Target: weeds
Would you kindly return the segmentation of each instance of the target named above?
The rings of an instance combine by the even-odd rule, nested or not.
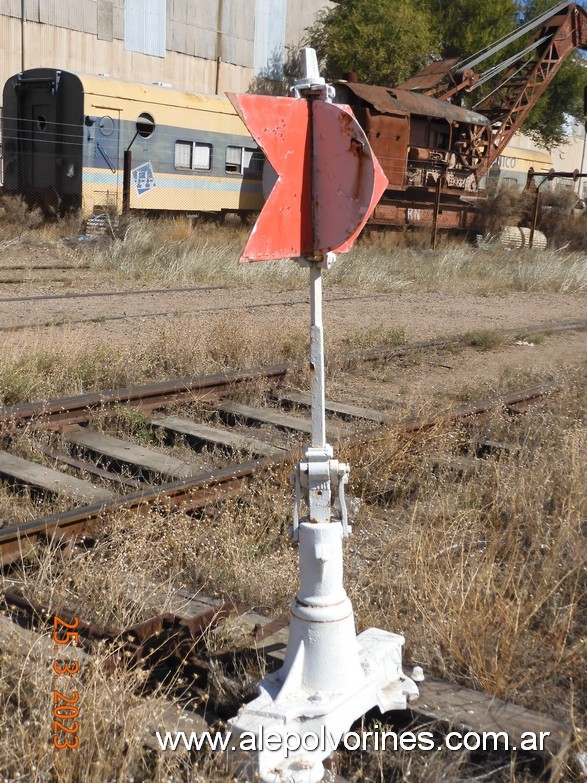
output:
[[[493,330],[477,330],[467,333],[464,337],[463,344],[472,347],[482,350],[491,350],[496,348],[503,344],[504,340],[504,336],[503,334]]]
[[[253,325],[241,322],[238,329],[239,315],[235,314],[203,325],[200,320],[187,318],[146,336],[143,344],[120,349],[108,343],[91,344],[84,339],[84,331],[68,330],[20,335],[17,342],[6,336],[0,339],[0,405],[13,405],[21,402],[82,393],[86,391],[128,386],[176,377],[182,377],[299,359],[305,352],[308,338],[305,329],[282,331],[262,337]]]
[[[327,284],[355,290],[387,292],[396,291],[457,291],[466,290],[485,293],[499,291],[582,291],[587,286],[584,246],[576,249],[580,252],[558,251],[511,251],[499,246],[491,246],[487,249],[475,248],[459,240],[448,240],[436,251],[412,237],[409,242],[401,234],[379,233],[363,237],[348,254],[341,255],[327,277]],[[92,250],[90,262],[95,269],[123,275],[127,279],[158,279],[170,285],[190,283],[207,285],[250,286],[261,284],[270,288],[306,288],[308,273],[289,260],[248,264],[237,264],[249,231],[243,227],[190,227],[186,220],[155,221],[133,218],[124,237]]]
[[[362,498],[363,505],[345,549],[345,582],[355,608],[358,629],[373,625],[406,634],[405,660],[422,665],[428,672],[568,720],[571,712],[579,726],[585,713],[585,571],[587,556],[580,522],[587,517],[583,469],[587,451],[581,378],[570,380],[566,391],[542,409],[512,420],[497,412],[483,426],[483,436],[515,447],[500,456],[476,461],[476,470],[464,474],[451,468],[468,446],[468,431],[445,425],[432,427],[410,442],[390,425],[379,440],[357,450],[347,446],[338,456],[352,464],[350,492]],[[286,609],[297,588],[297,552],[288,535],[293,500],[287,468],[278,468],[266,480],[252,483],[242,497],[205,510],[196,518],[179,509],[165,514],[152,509],[140,517],[124,512],[102,521],[92,548],[35,548],[9,578],[28,598],[66,607],[86,619],[120,628],[166,610],[179,588],[240,600],[275,616]],[[134,775],[135,780],[162,780],[162,757],[139,753],[137,721],[146,707],[133,696],[141,672],[107,674],[90,671],[84,693],[85,714],[93,716],[92,741],[75,764],[102,764],[91,747],[110,730],[127,744],[109,743],[110,769]],[[1,664],[6,697],[0,703],[0,724],[15,721],[10,694],[26,687],[33,721],[20,720],[16,742],[0,749],[0,765],[12,771],[19,768],[13,747],[30,763],[40,764],[39,734],[46,698],[38,695],[44,684],[31,682],[30,666],[19,686],[15,673],[20,664],[15,655]],[[210,642],[216,646],[239,639],[239,629],[228,627]],[[99,694],[97,683],[114,695],[116,721]],[[438,771],[425,762],[421,779],[434,780]],[[175,767],[166,773],[171,781],[185,780]],[[447,769],[445,780],[459,780],[459,769]],[[93,781],[81,765],[74,773]],[[55,760],[48,756],[46,772],[50,775]],[[62,780],[77,780],[64,770]]]
[[[402,328],[386,328],[382,325],[365,329],[353,328],[346,335],[344,339],[345,346],[352,349],[359,349],[379,347],[392,347],[401,345],[407,342],[406,331]]]

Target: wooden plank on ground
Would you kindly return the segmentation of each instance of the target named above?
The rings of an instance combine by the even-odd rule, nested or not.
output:
[[[66,440],[91,451],[142,469],[178,479],[182,479],[195,476],[202,471],[198,466],[180,460],[170,455],[154,451],[146,448],[96,431],[89,428],[77,425],[62,431]]]
[[[425,717],[440,720],[478,732],[491,731],[503,731],[507,733],[512,743],[519,749],[523,732],[549,732],[544,738],[544,750],[549,754],[556,755],[567,745],[571,738],[571,727],[545,714],[503,701],[486,694],[443,681],[427,678],[424,682],[418,683],[420,697],[410,705],[410,709]]]
[[[89,662],[90,656],[83,650],[71,644],[63,645],[56,652],[52,632],[41,634],[22,627],[6,616],[0,614],[0,647],[4,647],[12,653],[22,653],[28,658],[45,662],[50,666],[56,660],[66,659],[76,661],[81,665]],[[47,679],[53,682],[52,672],[48,669]]]
[[[106,502],[114,498],[115,494],[107,489],[96,486],[91,483],[39,464],[35,463],[0,450],[0,474],[6,476],[19,482],[58,494],[73,498],[87,504]]]
[[[383,412],[358,406],[344,404],[326,400],[325,407],[327,412],[349,417],[363,419],[378,422],[384,422],[389,416]],[[310,395],[294,392],[280,393],[276,395],[277,399],[296,404],[311,407],[312,399]]]
[[[40,450],[47,456],[59,463],[70,466],[94,476],[135,489],[145,486],[144,482],[139,481],[98,467],[92,463],[82,460],[76,459],[67,454],[54,450],[49,447],[39,446]]]
[[[217,407],[217,409],[243,419],[269,424],[280,428],[311,434],[312,425],[310,418],[306,417],[303,418],[286,414],[274,409],[268,409],[249,406],[244,404],[229,400],[220,403]]]
[[[203,717],[189,710],[183,709],[171,702],[163,703],[160,698],[141,735],[142,744],[155,750],[162,752],[158,741],[155,735],[156,730],[163,738],[168,731],[174,734],[182,730],[188,739],[192,732],[199,736],[210,729],[210,725]],[[175,754],[183,752],[185,754],[189,753],[181,741],[174,752],[170,747],[166,752]]]
[[[238,433],[234,431],[211,426],[174,416],[166,416],[164,417],[155,417],[151,419],[152,424],[172,432],[190,436],[199,440],[227,447],[234,450],[247,452],[256,456],[273,456],[281,452],[287,452],[281,447],[272,445],[252,435]]]
[[[217,405],[217,409],[243,419],[272,425],[282,429],[291,430],[304,433],[311,434],[312,425],[310,417],[302,417],[285,414],[278,410],[253,407],[233,401],[224,401]],[[327,431],[339,438],[349,431],[348,426],[339,422],[327,421],[326,425]]]

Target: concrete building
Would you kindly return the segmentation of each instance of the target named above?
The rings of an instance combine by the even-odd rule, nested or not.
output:
[[[554,167],[556,171],[570,172],[577,170],[587,174],[587,131],[583,123],[577,123],[572,128],[566,142],[554,148],[551,152]],[[583,200],[587,199],[587,178],[582,178],[574,183],[569,179],[561,179],[556,181],[556,186],[561,188],[565,187],[572,188]]]
[[[161,83],[192,92],[221,93],[225,91],[246,91],[253,80],[261,78],[280,79],[289,47],[298,48],[306,27],[312,24],[319,10],[334,6],[330,0],[0,0],[0,38],[3,56],[0,68],[0,82],[3,86],[8,77],[23,70],[35,67],[52,67],[92,74],[107,74],[120,79],[150,83]]]

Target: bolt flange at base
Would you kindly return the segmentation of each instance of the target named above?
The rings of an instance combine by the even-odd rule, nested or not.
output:
[[[341,692],[331,693],[305,689],[300,682],[305,652],[302,645],[284,683],[281,678],[281,669],[261,681],[259,685],[260,695],[254,701],[242,708],[238,715],[228,723],[232,741],[227,763],[234,773],[244,774],[251,779],[259,777],[266,783],[318,783],[324,776],[323,761],[335,751],[343,735],[356,720],[376,705],[382,712],[405,709],[408,701],[417,697],[418,689],[415,683],[402,672],[401,659],[404,637],[372,627],[356,637],[362,674],[358,681],[341,683]]]

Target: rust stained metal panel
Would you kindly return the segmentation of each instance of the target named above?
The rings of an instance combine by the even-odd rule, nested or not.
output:
[[[449,58],[443,60],[437,61],[430,64],[406,81],[397,87],[403,90],[416,90],[420,89],[425,90],[430,89],[438,84],[443,80],[450,69],[458,62],[458,58]]]
[[[404,204],[393,204],[381,203],[376,206],[370,222],[381,225],[409,226],[432,227],[434,218],[434,206],[430,204],[421,204],[415,202],[409,206]],[[475,228],[479,223],[479,214],[472,205],[460,204],[449,205],[443,204],[439,213],[437,227],[449,230],[462,230]]]
[[[407,151],[410,133],[410,123],[408,114],[384,115],[378,115],[367,109],[363,117],[358,117],[362,123],[374,152],[382,167],[391,185],[404,186],[407,161]]]
[[[313,160],[312,182],[313,196],[313,252],[333,251],[343,253],[350,249],[389,183],[368,142],[367,137],[348,107],[343,107],[317,100],[312,108]]]
[[[490,121],[481,114],[423,95],[407,90],[394,89],[357,83],[344,83],[342,92],[349,91],[362,100],[368,103],[378,111],[385,114],[396,114],[400,112],[406,112],[444,119],[450,122],[461,122],[472,124],[488,126]]]

